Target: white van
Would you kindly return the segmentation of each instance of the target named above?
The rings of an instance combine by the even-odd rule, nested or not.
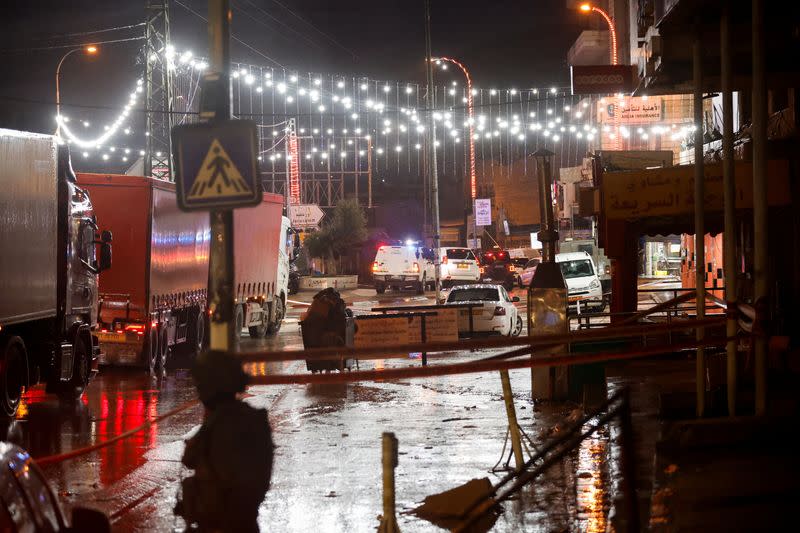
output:
[[[568,306],[570,311],[584,312],[589,311],[602,312],[605,307],[601,285],[593,259],[586,251],[556,254],[556,261],[559,265],[568,288]]]
[[[434,257],[431,250],[414,245],[384,245],[379,248],[372,266],[372,270],[375,290],[379,294],[383,294],[388,286],[395,290],[400,290],[407,287],[413,287],[418,294],[422,294],[426,288],[435,285]]]
[[[477,259],[473,253],[469,248],[460,247],[440,248],[440,278],[444,287],[451,286],[456,284],[477,283],[480,278],[480,267]]]

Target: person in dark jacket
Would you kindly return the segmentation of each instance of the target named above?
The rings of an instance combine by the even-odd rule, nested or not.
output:
[[[198,432],[187,441],[182,461],[185,466],[195,470],[194,475],[186,478],[182,484],[182,494],[174,512],[186,520],[187,528],[202,531],[259,532],[257,521],[259,507],[269,489],[273,463],[274,447],[266,409],[257,409],[238,399],[237,394],[245,390],[247,378],[239,362],[229,355],[219,352],[209,352],[200,356],[192,372],[200,399],[206,408],[206,416]]]

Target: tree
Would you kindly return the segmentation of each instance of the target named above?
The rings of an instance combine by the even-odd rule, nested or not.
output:
[[[342,256],[348,254],[354,246],[364,241],[367,237],[366,218],[356,199],[346,199],[339,202],[319,230],[311,234],[305,239],[304,244],[310,256],[325,259],[327,264],[326,272],[336,273]]]

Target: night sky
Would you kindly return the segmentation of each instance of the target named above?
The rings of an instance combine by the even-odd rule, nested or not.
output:
[[[234,0],[233,33],[259,52],[254,52],[234,41],[232,48],[233,59],[269,66],[266,55],[287,68],[303,71],[365,75],[380,79],[424,82],[424,35],[423,0]],[[566,0],[432,0],[433,53],[459,58],[471,69],[476,87],[548,86],[569,81],[565,54],[587,20],[566,7]],[[85,36],[68,34],[141,23],[144,19],[144,0],[8,0],[0,25],[0,50],[5,68],[0,84],[0,127],[49,132],[54,130],[55,100],[54,75],[59,58],[70,48],[51,48],[112,39],[123,39],[143,35],[144,27]],[[119,106],[136,78],[141,77],[142,67],[136,60],[142,40],[102,45],[98,57],[88,58],[76,52],[62,66],[62,104]],[[179,50],[192,49],[196,55],[207,55],[206,24],[175,0],[171,2],[172,41]],[[92,109],[82,110],[66,107],[64,113],[103,121],[117,112]],[[183,4],[204,16],[208,3],[202,0],[179,0]]]

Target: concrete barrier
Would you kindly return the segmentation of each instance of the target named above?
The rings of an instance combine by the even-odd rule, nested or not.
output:
[[[341,275],[339,276],[304,276],[300,277],[299,286],[301,290],[313,290],[317,291],[328,288],[333,288],[338,290],[349,289],[356,289],[358,286],[358,275]]]

